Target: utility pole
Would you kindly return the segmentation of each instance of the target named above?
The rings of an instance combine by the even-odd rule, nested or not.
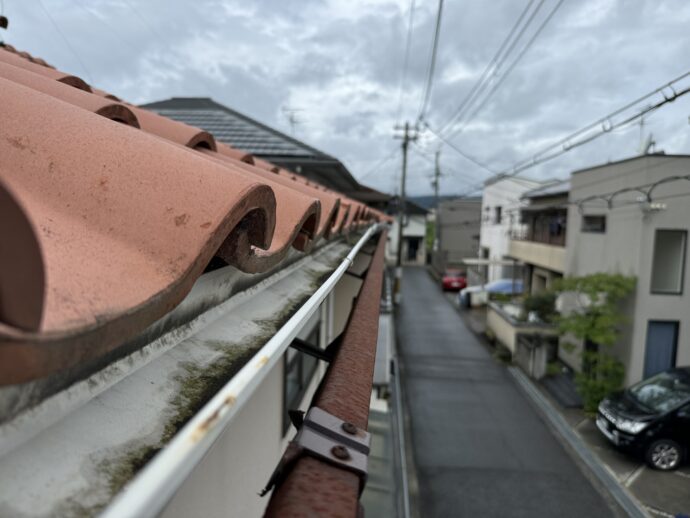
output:
[[[402,140],[402,149],[403,155],[400,193],[398,211],[397,254],[395,278],[394,301],[396,304],[400,302],[401,298],[402,264],[402,248],[403,228],[405,217],[406,187],[407,157],[409,142],[417,140],[418,136],[417,131],[417,127],[410,128],[409,122],[405,122],[404,127],[396,126],[395,129],[404,131],[402,135],[395,135],[395,138]]]
[[[435,154],[435,161],[434,180],[432,181],[432,185],[434,189],[434,206],[438,214],[439,197],[440,181],[441,172],[440,169],[440,155],[441,149],[439,148]]]
[[[435,163],[434,178],[432,182],[432,185],[434,189],[434,208],[435,212],[434,231],[432,253],[432,262],[439,248],[440,222],[439,192],[440,188],[440,178],[441,174],[440,165],[440,158],[441,148],[439,147],[435,154]]]

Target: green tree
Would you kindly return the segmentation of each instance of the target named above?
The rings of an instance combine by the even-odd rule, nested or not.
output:
[[[620,335],[620,326],[626,319],[621,310],[621,301],[635,289],[636,278],[615,274],[599,273],[580,277],[570,277],[562,279],[555,284],[556,293],[574,293],[575,306],[568,311],[564,311],[557,319],[561,333],[571,335],[583,343],[597,344],[596,350],[585,350],[581,353],[583,370],[576,375],[576,382],[579,392],[583,399],[585,412],[594,413],[599,403],[605,396],[622,387],[625,373],[623,364],[612,354],[612,349]],[[574,344],[564,344],[568,347],[574,348]]]

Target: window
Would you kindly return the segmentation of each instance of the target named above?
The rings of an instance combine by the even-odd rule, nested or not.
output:
[[[683,282],[687,232],[683,230],[671,230],[657,229],[655,236],[651,281],[651,292],[659,294],[681,294]]]
[[[291,423],[289,418],[288,411],[297,408],[300,404],[311,381],[317,368],[318,360],[314,357],[289,347],[284,357],[284,371],[283,426],[283,434],[287,433]],[[320,329],[320,325],[317,324],[305,341],[314,346],[319,347]]]
[[[495,224],[500,224],[502,221],[502,208],[501,206],[497,206],[496,208],[495,206]]]
[[[582,224],[581,231],[591,233],[606,233],[606,215],[585,215],[582,219]]]

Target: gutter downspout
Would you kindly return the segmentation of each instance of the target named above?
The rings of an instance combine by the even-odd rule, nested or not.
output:
[[[303,326],[311,317],[352,264],[355,257],[370,238],[382,230],[384,224],[376,223],[369,228],[326,281],[322,285],[285,324],[244,366],[175,436],[124,488],[104,511],[101,516],[105,518],[118,518],[124,516],[153,517],[158,515],[231,421],[249,399],[284,353]]]

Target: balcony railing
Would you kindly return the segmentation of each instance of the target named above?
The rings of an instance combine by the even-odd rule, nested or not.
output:
[[[528,216],[523,226],[514,229],[511,233],[511,239],[519,241],[527,241],[557,246],[565,246],[566,240],[566,217],[565,213],[548,213],[546,214],[538,213],[533,216]]]

